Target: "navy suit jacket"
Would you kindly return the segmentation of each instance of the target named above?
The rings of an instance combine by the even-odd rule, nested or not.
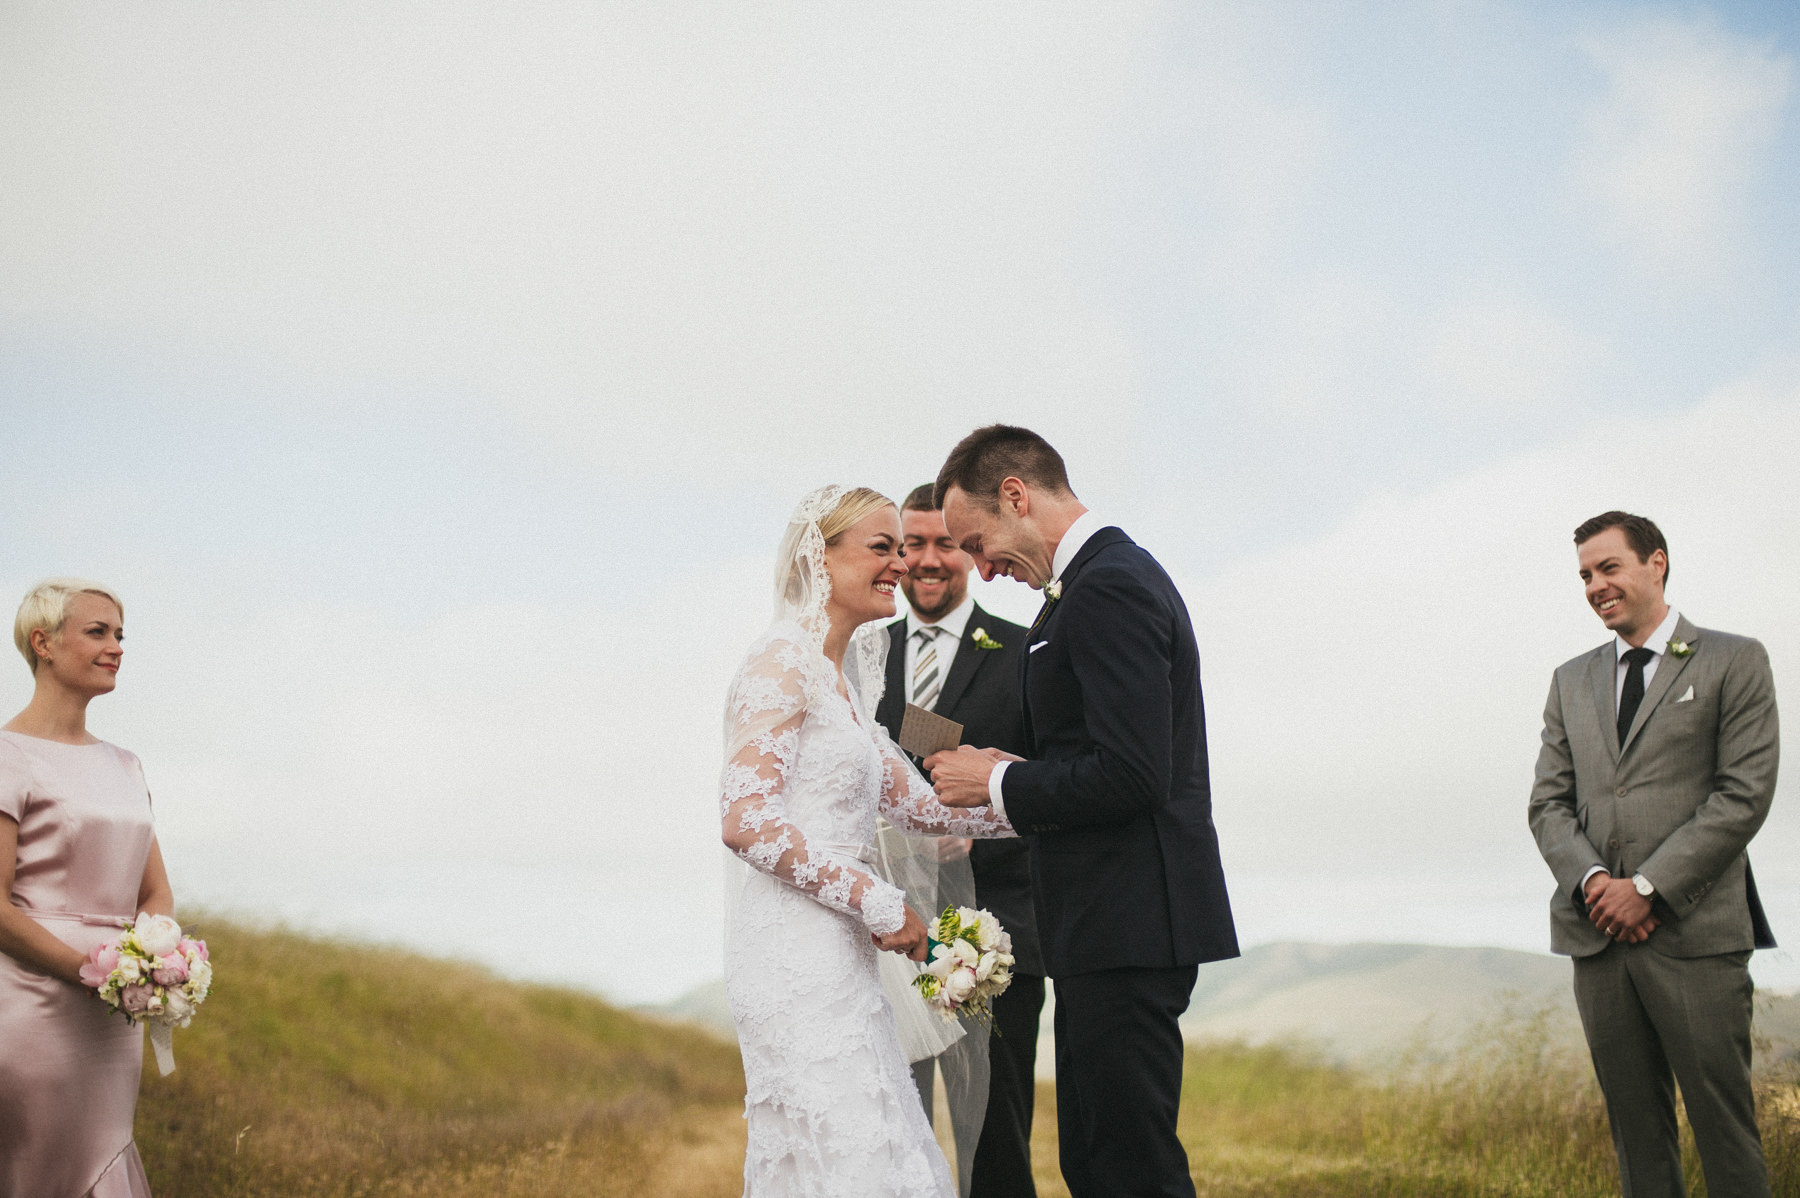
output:
[[[1023,756],[1026,750],[1019,667],[1025,652],[1026,628],[990,614],[975,604],[961,643],[933,707],[937,713],[964,725],[963,742],[980,747],[992,747]],[[971,848],[970,860],[979,904],[991,911],[1012,936],[1017,972],[1043,976],[1044,965],[1038,945],[1028,849],[1023,839],[976,839]],[[876,719],[897,739],[907,697],[907,684],[904,674],[906,622],[903,618],[889,625],[890,645],[886,686]],[[984,630],[1000,647],[986,650],[976,644],[975,632]]]
[[[1017,830],[1029,837],[1041,948],[1051,977],[1120,968],[1186,966],[1240,955],[1212,816],[1198,650],[1187,609],[1174,584],[1155,559],[1114,526],[1095,532],[1064,572],[1060,599],[1048,603],[1028,636],[1023,675],[1028,760],[1010,765],[1002,782],[1006,813]]]

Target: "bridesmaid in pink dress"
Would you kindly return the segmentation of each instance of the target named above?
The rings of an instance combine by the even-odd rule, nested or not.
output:
[[[88,733],[85,712],[90,699],[113,690],[122,655],[122,605],[106,587],[73,580],[51,580],[34,588],[20,608],[14,638],[35,676],[34,697],[0,732],[0,889],[10,896],[0,907],[0,1198],[148,1198],[150,1191],[132,1134],[141,1067],[143,1031],[108,1010],[78,978],[86,951],[117,934],[119,922],[141,911],[172,915],[172,896],[152,826],[150,800],[137,757]]]

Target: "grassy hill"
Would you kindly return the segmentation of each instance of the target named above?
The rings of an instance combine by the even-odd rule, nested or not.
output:
[[[1343,945],[1282,942],[1250,948],[1238,959],[1203,966],[1182,1027],[1190,1040],[1286,1045],[1331,1063],[1378,1070],[1397,1061],[1444,1060],[1485,1027],[1514,1015],[1532,1014],[1546,1037],[1560,1048],[1580,1048],[1583,1041],[1571,990],[1570,964],[1566,958],[1499,948],[1370,943]],[[1800,998],[1764,993],[1758,997],[1757,1028],[1767,1062],[1800,1055]],[[665,1016],[697,1022],[729,1036],[733,1029],[722,982],[712,982],[654,1010]],[[1053,1000],[1045,1011],[1044,1036],[1049,1037]],[[1043,1076],[1051,1076],[1048,1056],[1039,1062]]]
[[[1482,1025],[1516,1011],[1547,1011],[1544,1028],[1557,1043],[1576,1047],[1583,1041],[1570,987],[1570,964],[1566,959],[1515,950],[1375,943],[1332,945],[1287,942],[1258,946],[1237,959],[1205,966],[1182,1026],[1191,1039],[1304,1044],[1334,1061],[1374,1068],[1403,1057],[1443,1057]]]
[[[155,1191],[164,1198],[374,1195],[723,1198],[741,1193],[743,1079],[734,1047],[704,1029],[623,1012],[589,995],[500,981],[474,966],[207,922],[219,979],[200,1020],[176,1038],[179,1072],[162,1079],[147,1062],[136,1130]],[[1600,1198],[1618,1193],[1603,1112],[1585,1060],[1547,1033],[1543,1014],[1490,1024],[1453,1054],[1402,1074],[1364,1073],[1290,1047],[1207,1042],[1190,1047],[1180,1125],[1199,1192],[1207,1198]],[[1780,1198],[1800,1198],[1800,1088],[1776,1074],[1762,1086],[1762,1123]],[[1329,972],[1360,972],[1304,953],[1260,962],[1206,999],[1234,1010]],[[1058,1171],[1053,1088],[1042,1084],[1032,1152],[1042,1198],[1067,1198]]]
[[[711,1036],[620,1011],[589,995],[500,981],[478,967],[206,921],[203,926],[219,973],[212,996],[191,1028],[176,1033],[177,1073],[162,1079],[147,1058],[136,1132],[156,1194],[193,1198],[221,1195],[736,1195],[740,1189],[742,1075],[735,1047]]]
[[[1579,1051],[1584,1043],[1571,988],[1571,964],[1566,958],[1499,948],[1380,944],[1325,945],[1289,942],[1258,946],[1235,960],[1205,966],[1182,1024],[1190,1039],[1303,1045],[1333,1061],[1377,1070],[1396,1061],[1444,1060],[1486,1027],[1528,1014],[1549,1044]],[[1759,994],[1756,1016],[1759,1059],[1765,1068],[1800,1055],[1800,999],[1766,992]]]

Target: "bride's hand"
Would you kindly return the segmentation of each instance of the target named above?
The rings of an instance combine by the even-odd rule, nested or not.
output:
[[[899,952],[915,961],[924,961],[927,953],[929,937],[928,925],[908,906],[905,910],[905,922],[900,930],[884,935],[872,936],[873,941],[881,950]]]

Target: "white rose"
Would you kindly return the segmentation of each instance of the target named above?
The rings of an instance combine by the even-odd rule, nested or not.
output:
[[[147,954],[154,958],[160,958],[175,952],[181,940],[181,927],[175,920],[165,915],[140,915],[135,926],[137,938]]]
[[[137,983],[142,977],[142,962],[135,956],[122,954],[117,967],[117,973],[121,982],[128,985]]]
[[[953,1002],[959,1004],[967,1000],[976,988],[977,983],[974,973],[966,968],[959,968],[953,972],[945,984],[945,990]]]
[[[166,1015],[169,1022],[185,1027],[191,1018],[195,1008],[193,1002],[179,989],[170,989],[166,996]]]
[[[980,947],[984,952],[998,947],[1000,938],[1004,933],[998,920],[990,913],[984,910],[980,914],[977,929],[977,939]]]

